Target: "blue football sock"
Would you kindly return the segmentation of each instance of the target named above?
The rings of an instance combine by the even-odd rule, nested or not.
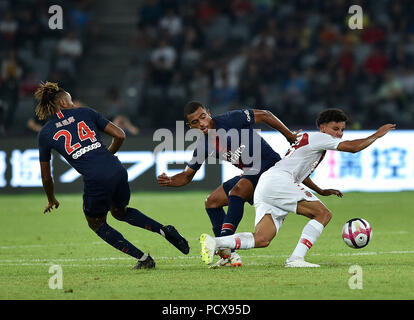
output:
[[[163,225],[152,219],[147,216],[138,210],[134,208],[130,208],[128,207],[127,209],[123,220],[128,223],[134,226],[140,227],[154,232],[159,233]]]
[[[225,217],[225,213],[224,209],[221,207],[219,208],[206,208],[206,211],[209,217],[213,227],[212,229],[214,234],[216,237],[220,236],[222,225]]]
[[[95,233],[106,242],[115,248],[135,258],[140,259],[145,254],[124,238],[121,233],[114,229],[105,222]]]
[[[228,196],[228,210],[223,222],[220,236],[225,236],[234,234],[243,216],[245,200],[238,196]]]

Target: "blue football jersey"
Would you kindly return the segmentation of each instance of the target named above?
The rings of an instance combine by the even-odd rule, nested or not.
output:
[[[254,120],[254,113],[252,109],[247,109],[243,110],[234,110],[212,118],[216,126],[215,131],[218,135],[205,135],[198,140],[191,161],[186,164],[195,171],[199,169],[204,161],[210,156],[214,156],[216,159],[228,161],[237,167],[243,170],[247,170],[250,168],[259,166],[263,163],[274,162],[281,160],[279,154],[273,150],[267,142],[253,129]]]
[[[109,121],[96,111],[90,108],[76,108],[62,110],[55,114],[43,127],[38,136],[39,156],[39,161],[50,161],[51,157],[51,150],[54,149],[67,160],[67,162],[83,176],[85,181],[92,180],[100,180],[104,174],[107,177],[116,173],[122,166],[118,158],[111,153],[103,143],[99,132],[104,130]]]

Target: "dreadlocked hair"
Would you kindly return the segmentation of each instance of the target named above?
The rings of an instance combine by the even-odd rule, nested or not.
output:
[[[58,109],[56,103],[58,94],[66,92],[61,87],[60,89],[57,83],[47,82],[45,83],[41,82],[40,87],[36,91],[34,95],[39,102],[35,109],[35,112],[39,119],[42,120],[46,119],[47,117],[56,113]]]

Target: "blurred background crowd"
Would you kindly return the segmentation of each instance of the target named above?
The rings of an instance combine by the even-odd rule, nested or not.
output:
[[[340,107],[350,114],[354,129],[373,129],[386,122],[396,122],[401,130],[411,128],[414,117],[414,7],[410,1],[388,0],[351,1],[343,0],[145,0],[64,0],[0,0],[0,135],[26,134],[37,131],[42,124],[35,119],[33,93],[41,80],[56,82],[70,92],[77,104],[89,106],[99,111],[122,127],[131,135],[161,127],[174,128],[176,120],[183,120],[183,108],[187,101],[196,100],[207,106],[214,115],[233,109],[249,107],[268,109],[292,128],[315,129],[315,117],[322,110],[329,107]],[[363,30],[351,30],[348,25],[349,7],[356,4],[363,8]],[[63,30],[51,30],[48,24],[51,14],[47,11],[53,3],[63,7]]]

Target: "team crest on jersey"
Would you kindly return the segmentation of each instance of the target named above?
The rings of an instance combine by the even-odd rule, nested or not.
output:
[[[311,192],[307,191],[305,191],[305,195],[308,197],[312,197],[313,196]]]

